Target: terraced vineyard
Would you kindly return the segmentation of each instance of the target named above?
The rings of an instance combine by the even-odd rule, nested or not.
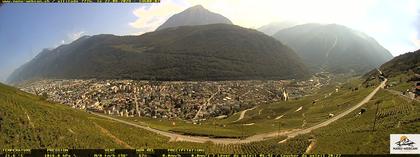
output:
[[[367,111],[364,113],[359,115],[360,110],[357,110],[328,126],[314,131],[314,135],[317,141],[313,153],[336,153],[377,154],[385,154],[389,153],[389,134],[420,133],[420,117],[418,113],[420,112],[420,103],[413,101],[407,101],[407,99],[394,95],[385,90],[380,90],[370,102],[363,106]],[[378,106],[378,114],[375,113],[377,108]]]
[[[180,142],[174,142],[163,136],[129,125],[121,123],[58,104],[48,102],[39,97],[19,91],[13,88],[1,85],[0,90],[0,144],[4,148],[133,148],[191,148],[204,149],[206,153],[249,153],[253,154],[264,153],[304,153],[314,137],[317,141],[314,152],[324,153],[328,152],[345,153],[386,153],[386,150],[371,147],[379,147],[375,144],[389,144],[384,137],[388,137],[390,133],[408,133],[419,132],[420,119],[418,115],[420,105],[391,95],[385,91],[380,91],[377,96],[366,105],[367,112],[360,115],[356,111],[326,127],[316,130],[313,134],[300,135],[282,143],[278,143],[287,137],[278,137],[256,142],[240,144],[214,144],[210,142],[202,143]],[[230,131],[238,137],[273,131],[280,129],[307,127],[317,122],[309,120],[316,117],[319,122],[329,118],[324,116],[331,112],[340,112],[356,103],[370,92],[372,88],[364,88],[360,86],[360,81],[355,80],[340,86],[331,86],[323,88],[316,94],[297,100],[262,105],[248,112],[242,120],[235,122],[235,118],[217,119],[211,119],[196,125],[182,121],[176,121],[176,127],[171,121],[131,118],[121,118],[138,124],[157,128],[162,130],[169,131],[176,129],[188,129],[194,133],[197,133],[198,128],[206,128],[200,130],[205,135],[210,131],[213,136],[220,135]],[[371,134],[373,118],[376,114],[377,119],[375,133]],[[376,102],[380,107],[378,114],[375,113]],[[363,139],[368,142],[360,142],[353,139]],[[301,124],[308,120],[307,126]],[[242,125],[252,123],[255,125]],[[318,98],[314,104],[314,98]],[[322,113],[322,109],[328,109]],[[363,148],[353,146],[357,145]]]
[[[395,90],[398,91],[405,92],[408,90],[412,90],[413,86],[415,83],[416,82],[411,79],[414,78],[415,78],[415,73],[411,71],[408,71],[408,72],[400,74],[396,76],[391,78],[390,81],[389,85],[390,85],[389,89]]]
[[[225,145],[219,144],[217,145],[213,148],[208,151],[211,152],[221,152],[219,151],[226,152],[232,154],[254,154],[263,153],[268,154],[266,153],[277,154],[300,154],[304,153],[305,149],[309,145],[308,136],[299,136],[295,138],[287,142],[288,143],[283,143],[279,144],[278,142],[286,138],[284,137],[280,137],[271,139],[264,141],[258,142],[254,142],[243,144],[233,144]]]
[[[73,109],[64,105],[51,103],[43,100],[43,98],[19,91],[11,87],[0,84],[0,144],[1,148],[88,148],[127,148],[115,139],[115,133],[122,133],[116,138],[135,136],[137,141],[155,141],[154,144],[165,143],[168,139],[147,131],[125,125],[113,123],[82,111]],[[97,127],[106,128],[108,132],[100,129]],[[127,131],[135,131],[134,135]],[[111,126],[115,129],[110,129]]]
[[[403,115],[408,114],[414,110],[415,108],[413,105],[408,102],[402,102],[402,104],[395,104],[396,102],[394,101],[392,102],[394,106],[393,107],[389,107],[385,108],[379,110],[376,116],[378,118],[376,119],[381,119],[398,115]]]
[[[237,154],[259,154],[263,153],[265,154],[269,153],[276,154],[303,154],[310,143],[308,140],[309,136],[303,135],[295,138],[291,139],[287,142],[279,144],[278,142],[286,138],[287,137],[278,137],[258,142],[254,142],[243,144],[214,144],[210,143],[200,144],[194,144],[187,142],[176,142],[176,146],[172,145],[171,148],[195,148],[199,147],[205,151],[210,154],[214,153]]]
[[[171,142],[167,138],[148,131],[106,119],[78,110],[73,109],[64,105],[47,102],[43,98],[29,94],[7,86],[0,84],[0,144],[1,148],[189,148],[204,149],[206,153],[264,153],[271,152],[275,153],[294,152],[301,152],[300,147],[293,147],[298,143],[306,143],[300,138],[293,139],[288,142],[280,144],[276,143],[286,137],[281,137],[270,139],[265,141],[243,144],[218,145],[211,143]],[[302,148],[306,146],[302,145]]]

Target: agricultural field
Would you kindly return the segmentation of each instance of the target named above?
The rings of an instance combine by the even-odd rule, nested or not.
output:
[[[315,131],[313,133],[316,139],[316,143],[314,149],[311,153],[325,153],[362,154],[385,154],[389,153],[389,134],[420,133],[420,118],[419,114],[420,110],[420,103],[416,101],[411,101],[396,95],[394,95],[385,90],[380,90],[369,103],[365,104],[362,108],[366,109],[365,113],[359,115],[360,110],[357,110],[330,125]]]
[[[32,95],[1,84],[0,91],[0,110],[0,144],[5,148],[191,148],[202,149],[207,153],[305,153],[309,145],[314,142],[311,153],[325,153],[329,152],[338,153],[387,153],[387,147],[381,148],[377,145],[389,145],[389,133],[408,133],[419,132],[419,104],[398,97],[384,90],[379,91],[374,99],[364,106],[367,111],[360,115],[356,114],[361,110],[357,110],[352,113],[326,127],[316,130],[309,134],[299,135],[282,142],[287,136],[278,136],[255,142],[238,144],[217,144],[210,142],[200,143],[172,141],[168,138],[143,129],[98,116],[60,104],[49,102],[42,97]],[[164,131],[173,132],[189,135],[207,136],[217,138],[244,138],[257,134],[274,132],[280,130],[302,129],[315,125],[328,119],[330,114],[338,114],[356,104],[372,91],[374,87],[363,87],[361,79],[355,78],[342,83],[337,82],[320,89],[316,93],[297,99],[260,105],[248,110],[241,117],[241,111],[229,117],[220,119],[213,118],[194,124],[190,121],[127,117],[113,117],[140,125],[149,127]],[[376,104],[379,104],[375,131],[372,131],[372,125],[375,115]]]
[[[413,76],[414,78],[414,73],[412,72],[408,72],[406,73],[398,74],[397,76],[389,78],[389,89],[398,91],[402,92],[406,92],[407,90],[412,91],[412,90],[415,86],[415,81],[412,81]]]
[[[243,144],[214,144],[209,142],[205,143],[179,142],[170,142],[169,138],[158,135],[152,132],[99,117],[84,111],[76,110],[61,104],[57,104],[46,101],[41,97],[35,96],[4,85],[0,84],[0,144],[1,148],[189,148],[202,149],[207,153],[283,153],[287,152],[294,153],[300,153],[309,143],[306,139],[300,136],[278,145],[278,141],[285,139],[283,136],[277,137],[263,141]],[[302,147],[294,147],[298,145]]]
[[[86,112],[76,110],[61,104],[57,104],[45,101],[42,97],[35,96],[4,85],[0,84],[0,146],[3,148],[125,148],[107,132],[99,128],[104,127],[101,123],[103,120],[98,119],[94,116]],[[137,134],[143,134],[148,136],[138,136],[138,140],[147,141],[147,140],[162,141],[167,141],[167,139],[148,132],[144,130],[140,130],[136,128]],[[116,124],[120,132],[124,132],[124,130],[135,130],[127,126],[121,126]],[[113,126],[111,122],[108,126]]]

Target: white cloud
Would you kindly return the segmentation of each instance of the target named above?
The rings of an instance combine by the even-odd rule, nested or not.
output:
[[[233,23],[246,27],[255,28],[268,23],[275,21],[292,20],[290,21],[305,22],[332,23],[347,23],[356,21],[363,17],[372,5],[376,3],[377,0],[354,0],[348,1],[326,0],[319,0],[315,1],[309,0],[266,0],[257,2],[253,0],[228,0],[230,1],[222,0],[186,0],[192,5],[200,4],[212,11],[219,13],[227,17],[233,21]]]
[[[68,34],[68,36],[67,43],[74,42],[72,41],[76,40],[85,34],[85,31],[78,31],[80,32],[75,32]]]
[[[141,29],[142,32],[152,31],[165,21],[169,17],[174,14],[179,12],[188,7],[199,4],[212,11],[223,15],[230,19],[233,23],[244,27],[253,28],[276,21],[282,21],[287,20],[299,22],[337,23],[346,24],[359,22],[366,15],[370,8],[376,4],[379,0],[349,0],[345,1],[329,0],[319,0],[315,1],[309,0],[265,0],[263,1],[247,0],[182,0],[178,1],[174,0],[162,0],[162,2],[157,4],[153,4],[149,7],[142,7],[133,11],[133,14],[139,18],[135,21],[128,24],[135,28]]]
[[[397,56],[404,53],[415,51],[416,49],[413,48],[412,43],[408,43],[408,44],[403,42],[399,42],[401,43],[390,45],[388,45],[387,48],[392,54],[393,56]]]
[[[56,48],[61,45],[66,44],[68,44],[78,39],[84,35],[86,35],[86,32],[84,31],[80,31],[76,32],[68,33],[66,39],[61,40],[61,41],[53,46],[54,47],[50,49],[52,49]]]
[[[417,38],[420,36],[420,32],[416,32],[412,34],[411,40],[418,50],[419,48],[420,50],[420,38]]]
[[[162,0],[161,3],[155,4],[153,4],[149,7],[141,7],[137,9],[134,10],[133,13],[136,17],[138,17],[134,22],[130,22],[129,25],[135,28],[139,28],[139,32],[135,34],[143,34],[143,33],[155,30],[156,28],[164,22],[172,15],[182,11],[183,10],[188,7],[178,3],[177,3],[173,0]]]
[[[407,4],[406,3],[406,8],[408,9],[406,9],[408,13],[416,15],[418,12],[420,8],[419,7],[420,4],[418,0],[409,0]]]

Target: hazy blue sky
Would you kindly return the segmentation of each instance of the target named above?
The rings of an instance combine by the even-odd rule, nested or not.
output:
[[[212,11],[219,13],[231,19],[233,23],[245,27],[256,28],[274,21],[291,20],[301,22],[335,23],[342,24],[366,33],[374,38],[395,56],[409,51],[413,51],[420,48],[420,0],[288,0],[263,0],[258,3],[254,0],[162,0],[161,4],[5,4],[0,7],[0,81],[4,81],[12,71],[35,56],[44,48],[54,48],[61,44],[67,44],[84,35],[109,34],[126,35],[141,34],[145,32],[152,31],[170,16],[193,5],[200,4]]]

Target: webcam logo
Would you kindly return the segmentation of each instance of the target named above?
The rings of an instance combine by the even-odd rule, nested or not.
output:
[[[401,136],[399,141],[398,141],[394,143],[401,147],[402,146],[409,146],[413,147],[413,146],[415,143],[407,138],[407,136]]]
[[[417,143],[420,142],[420,134],[391,134],[390,137],[390,153],[393,154],[420,154],[420,149],[417,147],[419,147]]]

